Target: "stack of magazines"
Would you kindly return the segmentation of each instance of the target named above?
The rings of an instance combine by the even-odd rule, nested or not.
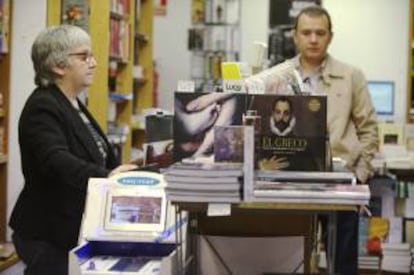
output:
[[[355,178],[351,173],[333,172],[309,172],[280,171],[276,172],[257,172],[255,176],[256,179],[254,183],[253,194],[253,201],[307,203],[336,204],[359,205],[364,205],[368,204],[370,197],[370,193],[368,185],[357,185]]]
[[[243,177],[243,168],[242,164],[234,163],[193,163],[177,162],[169,167],[164,173],[167,184],[166,191],[167,199],[171,201],[194,202],[241,202],[241,192]]]

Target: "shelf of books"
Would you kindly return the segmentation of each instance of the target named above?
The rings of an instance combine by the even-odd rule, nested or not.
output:
[[[191,61],[192,72],[191,77],[196,84],[196,91],[215,91],[221,88],[221,71],[220,66],[223,61],[238,61],[240,50],[240,28],[239,24],[240,18],[240,0],[192,0],[191,5],[191,13],[192,26],[188,31],[188,49],[192,52]]]
[[[87,30],[91,35],[93,47],[93,51],[98,63],[94,73],[94,81],[87,93],[86,103],[100,125],[107,133],[110,140],[117,148],[123,162],[131,160],[131,144],[135,143],[135,135],[136,129],[142,129],[142,123],[138,123],[135,117],[144,108],[151,107],[152,101],[152,2],[148,0],[112,0],[108,1],[90,0],[66,0],[56,1],[48,0],[48,25],[64,23],[77,25]]]
[[[8,141],[7,143],[9,104],[10,82],[10,53],[11,49],[10,44],[11,31],[10,24],[11,21],[10,14],[12,4],[11,0],[0,1],[0,14],[1,12],[0,21],[0,74],[1,78],[0,83],[0,243],[4,242],[6,238],[7,220],[7,165]]]
[[[131,133],[132,131],[131,155],[130,159],[134,161],[143,157],[143,145],[145,137],[145,113],[147,109],[153,107],[156,103],[154,97],[154,75],[153,52],[153,14],[154,12],[153,1],[147,0],[136,0],[136,18],[135,16],[134,50],[133,91],[133,99]]]

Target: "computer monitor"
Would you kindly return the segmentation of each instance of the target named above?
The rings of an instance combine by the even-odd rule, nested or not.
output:
[[[374,106],[376,110],[377,115],[382,116],[394,116],[394,81],[368,81],[368,87]]]

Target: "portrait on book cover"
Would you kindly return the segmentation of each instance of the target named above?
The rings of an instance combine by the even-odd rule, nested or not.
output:
[[[216,126],[214,129],[214,136],[215,134],[214,143],[214,158],[215,162],[231,162],[242,163],[244,156],[243,152],[244,150],[244,135],[243,126]]]
[[[214,152],[214,126],[242,125],[242,115],[245,108],[245,95],[232,93],[180,93],[175,93],[174,108],[174,160],[177,161],[189,157],[212,156]]]
[[[322,96],[262,95],[253,95],[249,97],[247,104],[250,110],[256,110],[261,119],[261,132],[256,141],[256,165],[258,169],[265,170],[290,170],[313,171],[322,171],[326,169],[326,97]]]

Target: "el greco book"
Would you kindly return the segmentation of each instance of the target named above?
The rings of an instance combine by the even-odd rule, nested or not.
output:
[[[326,100],[326,96],[297,96],[275,95],[251,95],[248,101],[249,110],[255,110],[261,121],[260,133],[255,138],[256,154],[256,169],[263,170],[282,170],[305,171],[327,171],[327,121],[326,117],[327,113]]]
[[[174,140],[174,160],[178,161],[184,158],[214,155],[216,161],[235,159],[243,161],[243,155],[228,157],[229,149],[234,149],[219,143],[224,140],[224,134],[231,136],[238,135],[237,130],[230,131],[229,129],[242,125],[254,125],[254,147],[255,169],[264,170],[320,171],[326,171],[328,167],[327,146],[327,115],[326,96],[273,95],[269,94],[250,95],[234,93],[175,93]],[[241,146],[238,152],[242,153]]]

